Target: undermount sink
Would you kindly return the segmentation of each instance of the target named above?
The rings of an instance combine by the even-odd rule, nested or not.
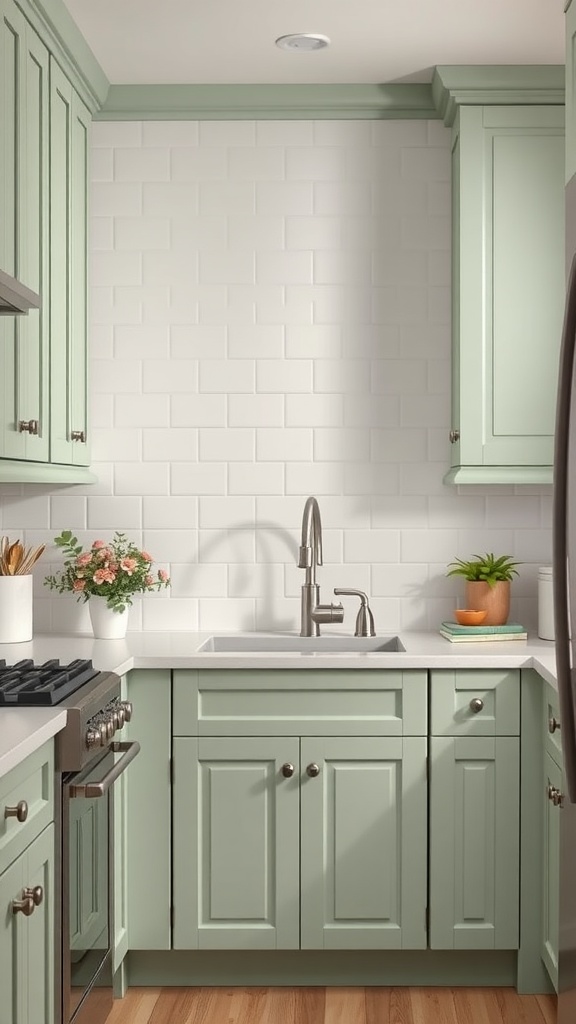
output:
[[[351,637],[337,636],[305,637],[290,635],[231,634],[211,636],[198,648],[198,652],[229,653],[297,653],[308,654],[403,652],[404,648],[398,636]]]

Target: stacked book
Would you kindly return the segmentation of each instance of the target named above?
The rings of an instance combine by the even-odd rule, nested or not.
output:
[[[441,623],[440,634],[451,642],[468,642],[522,640],[526,640],[528,635],[524,627],[517,623],[508,623],[504,625],[486,625],[468,626],[449,621]]]

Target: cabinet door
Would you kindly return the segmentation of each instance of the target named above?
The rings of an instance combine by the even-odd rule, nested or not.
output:
[[[102,941],[108,941],[108,932],[100,939],[108,925],[108,906],[101,901],[108,890],[107,878],[108,870],[107,856],[108,852],[108,799],[71,799],[69,813],[70,903],[69,907],[70,949],[82,954],[87,950],[102,948]]]
[[[554,793],[562,794],[562,771],[547,751],[544,755],[544,865],[542,920],[542,958],[555,988],[558,982],[559,905],[559,866],[560,844],[560,820],[561,808],[553,799]]]
[[[50,115],[51,119],[50,154],[51,189],[50,200],[50,257],[51,403],[51,462],[82,466],[89,463],[87,408],[87,192],[90,113],[56,63],[52,58],[50,64]]]
[[[564,304],[564,109],[560,106],[461,106],[455,123],[453,148],[454,226],[453,332],[454,341],[452,470],[446,479],[451,482],[551,482],[558,359]]]
[[[0,51],[2,67],[0,85],[0,266],[40,294],[44,307],[19,317],[0,317],[0,364],[2,369],[0,457],[46,462],[49,455],[49,404],[48,399],[49,361],[48,311],[45,305],[48,292],[48,179],[49,69],[48,51],[16,6],[6,0],[0,0]]]
[[[124,772],[114,785],[113,796],[114,803],[113,838],[114,860],[114,897],[113,972],[118,969],[128,950],[128,907],[127,888],[128,884],[127,843],[127,821],[129,772]],[[127,697],[127,681],[125,675],[121,680],[121,697],[124,701]],[[125,731],[125,738],[129,737],[129,726]]]
[[[317,738],[302,739],[301,840],[301,946],[307,949],[413,949],[426,947],[427,811],[426,782],[426,741],[425,737],[392,738]]]
[[[174,739],[174,948],[227,949],[296,949],[299,944],[299,744],[295,737],[261,738],[206,738],[178,737]],[[291,765],[295,770],[289,778],[283,775],[282,765]]]
[[[43,1024],[54,1024],[54,827],[50,824],[28,848],[0,877],[0,911],[1,915],[0,934],[0,1024],[30,1024],[37,1021]],[[23,889],[41,887],[40,901],[30,916],[13,912],[13,901],[23,899]]]
[[[430,947],[436,949],[500,949],[517,948],[519,924],[519,742],[517,737],[431,737],[430,819]]]

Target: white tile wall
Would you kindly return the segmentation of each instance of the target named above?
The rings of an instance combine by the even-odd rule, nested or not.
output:
[[[301,573],[296,566],[302,509],[308,494],[318,495],[324,523],[324,567],[318,572],[325,600],[335,585],[364,588],[370,595],[378,631],[434,627],[451,612],[460,593],[459,583],[444,576],[448,560],[483,550],[512,552],[525,563],[514,590],[513,616],[535,626],[537,566],[551,559],[550,488],[450,488],[441,483],[448,464],[450,324],[450,134],[439,121],[263,122],[96,123],[93,127],[91,299],[92,441],[98,485],[79,487],[0,486],[0,529],[31,543],[48,542],[63,528],[72,528],[85,543],[120,528],[142,543],[172,575],[172,591],[136,600],[131,628],[174,629],[298,628]],[[35,618],[37,629],[89,629],[85,608],[42,587],[42,577],[57,557],[53,547],[37,572]],[[347,601],[345,628],[353,628],[355,608]]]

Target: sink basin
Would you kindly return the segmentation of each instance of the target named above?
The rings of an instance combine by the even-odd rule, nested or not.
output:
[[[231,653],[297,653],[308,654],[401,652],[405,650],[398,636],[355,637],[332,636],[314,637],[303,637],[291,635],[264,634],[231,634],[211,636],[198,648],[198,652]]]

